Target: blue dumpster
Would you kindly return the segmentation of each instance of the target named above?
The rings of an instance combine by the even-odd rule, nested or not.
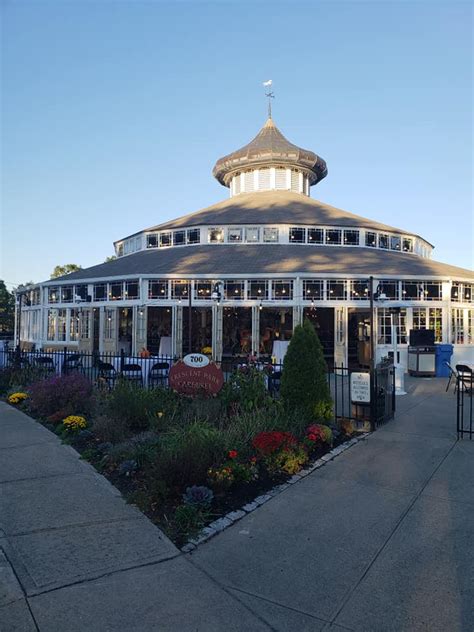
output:
[[[435,373],[437,377],[449,377],[450,372],[448,367],[446,366],[445,362],[450,363],[453,352],[453,344],[435,344]]]

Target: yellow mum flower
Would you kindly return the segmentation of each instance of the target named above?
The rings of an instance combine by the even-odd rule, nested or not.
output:
[[[84,429],[88,426],[85,418],[81,416],[75,415],[70,415],[63,420],[63,424],[66,429],[70,431],[76,431]]]
[[[22,402],[29,397],[28,396],[27,394],[22,392],[17,392],[12,394],[7,398],[8,403],[16,405]]]

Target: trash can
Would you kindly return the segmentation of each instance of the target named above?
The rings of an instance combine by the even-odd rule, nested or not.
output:
[[[435,359],[436,377],[449,377],[450,373],[449,369],[444,362],[450,363],[453,352],[453,344],[435,344]]]

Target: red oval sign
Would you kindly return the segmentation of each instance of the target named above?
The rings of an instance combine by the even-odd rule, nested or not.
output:
[[[207,366],[198,368],[187,366],[183,361],[179,361],[171,367],[169,374],[169,383],[171,388],[180,393],[187,395],[196,395],[204,392],[205,393],[211,395],[217,394],[221,389],[224,383],[224,378],[222,370],[216,364],[211,362]]]

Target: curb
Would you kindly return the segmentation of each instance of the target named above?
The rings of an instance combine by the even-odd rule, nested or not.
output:
[[[353,438],[349,441],[338,446],[313,463],[307,468],[302,470],[293,476],[286,482],[276,486],[264,494],[256,498],[251,502],[244,505],[239,510],[235,510],[214,521],[204,528],[201,533],[197,538],[191,540],[180,549],[182,553],[189,553],[195,550],[198,546],[202,544],[231,526],[242,518],[284,491],[289,487],[298,482],[319,468],[323,466],[350,448],[366,438],[373,433],[369,432]]]

